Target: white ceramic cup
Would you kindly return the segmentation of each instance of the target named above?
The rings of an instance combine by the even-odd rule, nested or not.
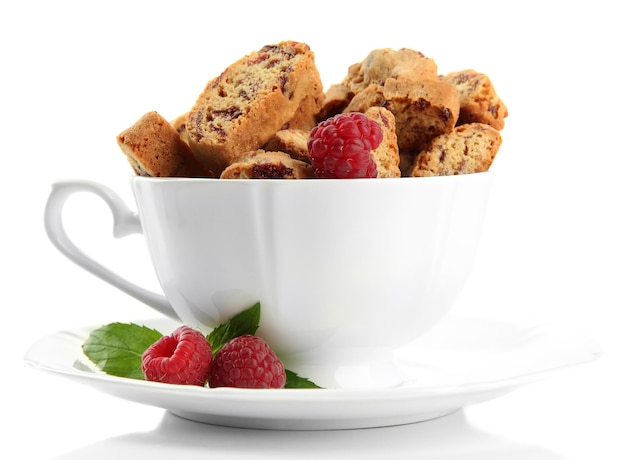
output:
[[[455,176],[422,178],[331,180],[235,180],[132,177],[131,184],[139,214],[130,210],[112,190],[95,182],[70,180],[54,183],[45,212],[45,226],[51,240],[62,253],[87,270],[161,312],[206,331],[258,301],[261,305],[261,323],[257,334],[265,339],[290,369],[327,387],[380,387],[397,385],[403,380],[393,360],[393,351],[421,336],[447,314],[470,273],[481,232],[492,179],[491,172]],[[143,233],[164,295],[150,292],[115,274],[82,252],[68,237],[61,219],[66,200],[77,192],[91,192],[101,197],[110,207],[114,217],[114,236]]]

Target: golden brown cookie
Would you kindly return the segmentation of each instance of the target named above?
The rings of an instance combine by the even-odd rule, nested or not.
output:
[[[309,164],[292,158],[287,154],[283,152],[271,152],[258,149],[243,156],[236,162],[227,167],[221,174],[221,179],[302,179],[313,178],[315,175],[315,169]]]
[[[345,110],[354,96],[367,89],[372,85],[383,86],[387,79],[418,81],[418,80],[437,80],[437,67],[433,59],[427,57],[420,52],[406,48],[395,50],[387,48],[372,50],[363,61],[349,66],[347,74],[341,83],[331,85],[325,93],[324,105],[317,120],[321,121],[339,113],[352,110]]]
[[[262,148],[267,151],[277,151],[289,154],[292,158],[309,163],[310,163],[310,159],[308,155],[308,148],[307,143],[310,131],[299,129],[285,129],[277,131],[267,144]]]
[[[377,167],[377,177],[381,178],[400,177],[400,171],[399,167],[400,159],[397,141],[395,119],[392,113],[383,107],[373,107],[364,112],[367,117],[377,122],[381,128],[383,135],[383,139],[380,144],[376,149],[372,150],[371,155]]]
[[[218,174],[247,152],[259,149],[279,130],[288,124],[295,117],[306,119],[309,115],[302,112],[306,109],[314,118],[323,103],[323,88],[314,59],[314,55],[307,44],[287,41],[273,45],[269,45],[244,57],[232,64],[219,76],[209,82],[189,113],[186,123],[190,146],[196,157]],[[312,98],[303,104],[307,97]]]
[[[390,78],[398,80],[408,80],[412,81],[425,80],[434,80],[438,78],[436,65],[433,59],[427,57],[420,52],[406,48],[395,50],[387,48],[372,50],[362,62],[349,67],[348,74],[342,83],[348,87],[353,94],[357,94],[372,84],[385,85],[385,81]]]
[[[416,81],[390,79],[386,79],[385,86],[372,84],[364,90],[355,95],[344,112],[356,111],[365,112],[369,107],[380,106],[387,108],[395,116],[397,140],[400,151],[419,151],[432,139],[437,136],[452,131],[458,119],[459,111],[459,98],[457,90],[449,82],[437,80],[422,80]]]
[[[474,123],[475,122],[488,124],[498,130],[503,130],[505,123],[505,119],[508,115],[508,111],[506,106],[498,95],[491,81],[488,76],[482,73],[470,69],[461,71],[449,73],[442,78],[448,81],[456,87],[460,97],[460,112],[458,124]]]
[[[458,126],[453,132],[439,136],[432,141],[428,148],[420,152],[415,159],[411,175],[417,177],[452,175],[474,173],[487,171],[491,165],[502,143],[502,138],[499,131],[489,125],[480,123],[472,123]]]
[[[147,113],[131,126],[118,135],[116,139],[119,146],[137,175],[156,177],[214,177],[213,173],[195,159],[189,147],[181,138],[175,128],[157,112],[153,111]]]

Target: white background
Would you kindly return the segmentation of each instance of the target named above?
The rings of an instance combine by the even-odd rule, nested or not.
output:
[[[417,436],[413,449],[433,458],[493,458],[450,455],[462,424],[466,432],[487,434],[495,458],[602,460],[626,458],[624,434],[626,343],[621,313],[626,306],[625,177],[626,165],[622,116],[625,105],[623,74],[625,33],[618,2],[603,0],[590,1],[494,2],[475,1],[419,2],[199,2],[113,1],[103,2],[37,1],[3,2],[0,8],[0,60],[1,171],[2,355],[3,452],[19,448],[18,458],[68,458],[78,448],[92,453],[157,444],[166,439],[171,419],[158,409],[122,401],[24,365],[23,356],[30,344],[43,335],[63,329],[153,316],[150,310],[73,265],[52,247],[43,231],[43,209],[52,181],[67,178],[95,179],[110,186],[132,203],[127,181],[131,171],[115,142],[115,135],[152,109],[171,119],[188,110],[206,82],[239,57],[266,44],[286,39],[305,41],[313,48],[325,87],[342,79],[349,65],[363,59],[371,49],[410,47],[436,59],[441,74],[470,67],[489,74],[509,109],[503,146],[492,169],[497,174],[475,270],[453,313],[496,318],[566,324],[600,341],[606,355],[594,364],[569,371],[431,425],[385,431],[391,444],[405,436]],[[109,214],[98,201],[76,198],[71,206],[75,237],[107,264],[147,286],[156,286],[141,237],[112,242]],[[365,438],[355,432],[312,439],[342,447]],[[234,443],[247,438],[267,447],[269,438],[283,443],[280,436],[232,435]],[[289,437],[294,442],[308,442],[305,434]],[[202,437],[203,427],[192,425],[188,429]],[[459,441],[458,452],[471,447]],[[208,459],[212,446],[202,445]]]

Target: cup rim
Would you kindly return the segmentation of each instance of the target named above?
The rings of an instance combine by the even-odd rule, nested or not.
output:
[[[462,174],[419,177],[404,177],[382,178],[373,179],[369,178],[341,179],[318,178],[302,179],[246,179],[242,178],[232,179],[226,179],[203,177],[160,177],[144,176],[134,175],[129,177],[132,182],[153,182],[157,183],[174,182],[180,183],[183,182],[194,182],[254,183],[284,183],[307,184],[315,183],[326,184],[347,183],[345,184],[356,183],[378,184],[402,182],[420,182],[427,183],[448,181],[451,182],[478,180],[482,178],[486,179],[494,176],[494,172],[486,171]]]

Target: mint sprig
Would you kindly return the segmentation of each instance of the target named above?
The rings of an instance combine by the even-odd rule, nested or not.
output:
[[[82,345],[83,352],[99,369],[110,375],[138,379],[144,379],[143,373],[141,369],[142,355],[145,350],[155,342],[162,337],[162,333],[148,327],[135,324],[120,323],[116,322],[101,327],[92,331]]]
[[[306,378],[300,376],[294,372],[286,369],[286,382],[284,388],[301,389],[319,389],[323,388]]]
[[[248,334],[253,336],[260,325],[260,303],[259,302],[235,315],[229,320],[213,329],[207,337],[212,349],[214,355],[227,343],[236,337]]]
[[[163,336],[160,331],[132,323],[123,323],[115,322],[103,326],[92,331],[84,342],[82,348],[85,355],[100,370],[110,375],[135,379],[144,380],[144,376],[141,368],[143,352]],[[207,336],[214,355],[227,343],[234,338],[246,334],[254,335],[259,327],[261,314],[259,302],[237,314],[227,321],[214,329]],[[321,388],[313,382],[287,369],[285,388],[299,389],[312,388]]]

